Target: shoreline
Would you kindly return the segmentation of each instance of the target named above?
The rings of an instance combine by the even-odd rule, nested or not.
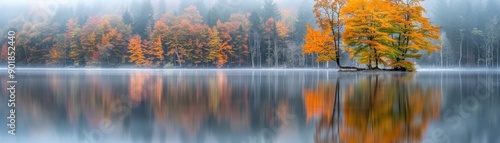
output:
[[[17,67],[16,70],[21,71],[47,71],[51,70],[72,71],[108,71],[112,70],[125,71],[141,70],[164,71],[180,71],[178,70],[185,71],[198,70],[221,71],[280,71],[332,71],[342,73],[408,73],[421,72],[444,71],[454,72],[467,71],[481,72],[494,71],[500,71],[500,68],[476,68],[470,69],[461,68],[463,69],[455,68],[424,68],[418,69],[414,72],[391,70],[390,69],[384,70],[345,70],[334,68],[327,68],[329,69],[323,68],[219,68],[221,69],[215,68],[74,68],[44,67],[45,68],[38,67]],[[0,70],[7,70],[7,68],[0,68]]]

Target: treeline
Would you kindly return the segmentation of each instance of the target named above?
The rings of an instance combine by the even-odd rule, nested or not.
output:
[[[496,0],[486,0],[482,1],[468,0],[460,0],[451,2],[443,1],[436,1],[435,7],[433,7],[433,14],[436,24],[443,26],[442,43],[443,48],[441,58],[435,60],[436,65],[444,67],[489,67],[500,67],[500,16],[500,12],[498,8],[500,7],[500,2]]]
[[[16,61],[19,66],[90,67],[113,67],[128,66],[151,67],[292,67],[330,67],[329,63],[336,63],[336,67],[347,69],[378,69],[415,70],[415,63],[440,67],[461,65],[474,66],[483,65],[489,67],[498,66],[499,40],[500,27],[493,13],[497,12],[491,5],[495,5],[492,1],[488,0],[485,11],[471,10],[464,12],[451,13],[443,8],[434,9],[432,14],[445,33],[440,36],[440,29],[424,16],[426,10],[420,4],[422,0],[402,1],[398,0],[303,0],[295,12],[285,9],[279,9],[277,4],[272,0],[254,2],[218,0],[210,6],[205,4],[205,0],[180,0],[179,10],[167,10],[165,0],[152,1],[148,0],[137,1],[133,0],[129,6],[122,7],[116,6],[105,8],[97,2],[89,8],[82,2],[75,7],[61,5],[49,20],[41,21],[37,20],[40,9],[31,9],[28,13],[11,20],[5,25],[0,36],[4,37],[8,30],[17,31],[16,48]],[[436,2],[436,6],[448,7],[468,5],[463,0],[457,4],[440,1]],[[5,58],[7,46],[4,38],[0,40],[2,48],[1,56]],[[458,20],[451,15],[458,15],[460,24],[454,24]],[[467,17],[477,18],[480,20],[466,20]],[[491,16],[476,16],[484,13]]]
[[[90,12],[82,9],[88,8],[84,3],[80,3],[75,10],[68,6],[61,6],[53,16],[48,20],[40,22],[36,18],[37,12],[36,8],[26,15],[10,20],[4,27],[3,31],[16,30],[16,57],[17,65],[22,66],[84,67],[115,67],[131,65],[142,67],[269,67],[313,66],[316,57],[303,55],[301,47],[306,23],[313,23],[312,7],[314,2],[304,0],[296,15],[287,15],[285,20],[274,0],[264,0],[260,5],[242,9],[227,7],[228,1],[220,0],[208,9],[203,0],[193,0],[181,1],[180,10],[174,13],[167,12],[165,0],[156,1],[144,0],[141,1],[133,1],[129,7],[123,8],[116,8],[112,11],[100,12]],[[6,55],[7,44],[2,44],[2,56]],[[94,5],[97,9],[103,6]],[[305,63],[309,59],[309,66]]]

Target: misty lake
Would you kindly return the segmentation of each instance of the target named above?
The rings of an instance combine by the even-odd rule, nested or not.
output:
[[[247,70],[243,69],[215,70],[210,69],[196,70],[183,69],[173,70],[138,70],[116,69],[94,70],[66,69],[17,69],[16,102],[16,136],[5,135],[8,128],[4,125],[0,142],[11,143],[67,143],[71,142],[94,143],[164,143],[312,143],[341,142],[447,142],[451,143],[472,142],[500,142],[500,111],[500,70],[491,70],[459,71],[455,70],[424,70],[414,73],[389,72],[381,73],[340,73],[335,70],[312,69],[292,70]],[[2,124],[8,123],[5,117],[9,116],[6,104],[8,99],[6,88],[1,88],[3,97],[0,95]],[[8,87],[6,71],[2,73],[2,87]]]

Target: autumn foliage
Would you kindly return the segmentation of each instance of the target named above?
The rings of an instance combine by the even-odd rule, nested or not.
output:
[[[330,29],[326,29],[325,31],[317,30],[313,29],[310,25],[307,25],[307,33],[305,36],[305,43],[303,47],[304,48],[303,52],[304,54],[308,54],[317,53],[318,57],[317,62],[324,62],[337,60],[337,55],[335,54],[339,51],[334,49],[334,37],[331,33]]]
[[[130,58],[129,62],[132,62],[140,66],[145,66],[149,64],[145,58],[144,51],[143,41],[142,41],[140,36],[136,34],[130,40],[129,48],[128,52],[130,53]]]
[[[414,63],[408,59],[413,58],[419,59],[422,56],[421,51],[429,53],[439,51],[439,45],[435,44],[439,39],[439,27],[432,26],[428,18],[422,17],[425,10],[420,4],[421,0],[412,0],[408,1],[398,0],[317,0],[315,7],[315,11],[320,31],[308,28],[308,33],[305,37],[304,53],[308,54],[315,53],[319,55],[324,55],[330,51],[336,52],[335,58],[326,58],[323,56],[318,56],[318,62],[337,61],[339,68],[345,68],[340,65],[338,60],[341,49],[338,45],[341,36],[342,42],[345,46],[345,51],[350,53],[350,58],[355,58],[359,64],[364,64],[369,69],[381,69],[380,66],[388,67],[392,67],[396,70],[407,71],[415,71]],[[329,48],[333,50],[319,50],[324,48],[328,41],[321,38],[317,38],[322,33],[324,38],[328,35],[333,35],[328,37],[333,42]]]

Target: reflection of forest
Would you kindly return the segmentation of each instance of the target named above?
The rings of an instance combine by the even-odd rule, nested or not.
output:
[[[425,87],[412,81],[414,74],[403,74],[399,75],[355,75],[354,79],[360,79],[343,85],[339,78],[335,84],[325,83],[320,83],[315,90],[304,90],[304,101],[308,120],[313,117],[318,117],[317,128],[315,134],[315,142],[321,143],[328,142],[391,142],[417,142],[421,141],[430,121],[437,119],[439,116],[441,105],[441,96],[440,89],[433,87]]]
[[[101,122],[107,118],[111,118],[114,130],[106,133],[102,137],[104,142],[162,142],[221,142],[225,143],[242,142],[346,142],[416,142],[428,139],[428,131],[437,126],[442,128],[452,140],[479,140],[471,137],[484,136],[490,140],[495,140],[498,125],[498,96],[492,96],[483,102],[476,112],[469,112],[469,118],[463,118],[461,130],[451,131],[444,120],[439,120],[430,126],[430,122],[437,119],[440,111],[443,119],[443,112],[453,109],[455,105],[473,95],[477,89],[469,87],[482,86],[482,82],[493,87],[500,78],[497,74],[474,73],[461,75],[451,74],[442,76],[426,73],[404,74],[396,73],[386,74],[334,73],[311,71],[252,71],[234,72],[211,70],[207,71],[179,70],[165,71],[145,70],[113,72],[112,71],[87,71],[55,72],[49,71],[32,73],[19,76],[18,94],[19,126],[20,134],[30,137],[61,137],[70,138],[71,142],[82,141],[86,139],[85,131],[101,130]],[[499,95],[496,89],[492,95]],[[445,100],[441,103],[441,93]],[[444,78],[441,84],[439,78]],[[466,128],[471,130],[462,131]]]
[[[125,141],[140,142],[156,142],[160,141],[173,142],[214,142],[248,142],[268,140],[270,141],[276,138],[278,130],[285,128],[290,110],[289,98],[284,96],[273,96],[269,94],[285,93],[284,89],[273,86],[262,86],[254,82],[249,82],[245,76],[232,77],[230,81],[226,73],[217,71],[207,74],[203,72],[197,73],[188,73],[173,71],[132,71],[121,76],[111,75],[103,71],[80,71],[76,74],[45,73],[35,79],[27,79],[25,87],[29,86],[36,87],[26,91],[30,98],[23,99],[22,103],[28,103],[25,107],[29,108],[25,114],[38,119],[28,119],[38,124],[29,128],[33,132],[56,132],[52,135],[66,134],[77,137],[81,140],[85,139],[84,131],[100,130],[103,119],[111,119],[114,130],[105,134],[104,138],[120,138]],[[261,81],[275,81],[276,76],[272,75],[257,79]],[[250,98],[250,94],[256,95],[267,94],[258,97]],[[43,96],[35,96],[37,91],[43,93]],[[49,81],[49,84],[42,84],[38,81]],[[252,86],[259,90],[250,91]],[[250,104],[255,104],[251,109]]]

